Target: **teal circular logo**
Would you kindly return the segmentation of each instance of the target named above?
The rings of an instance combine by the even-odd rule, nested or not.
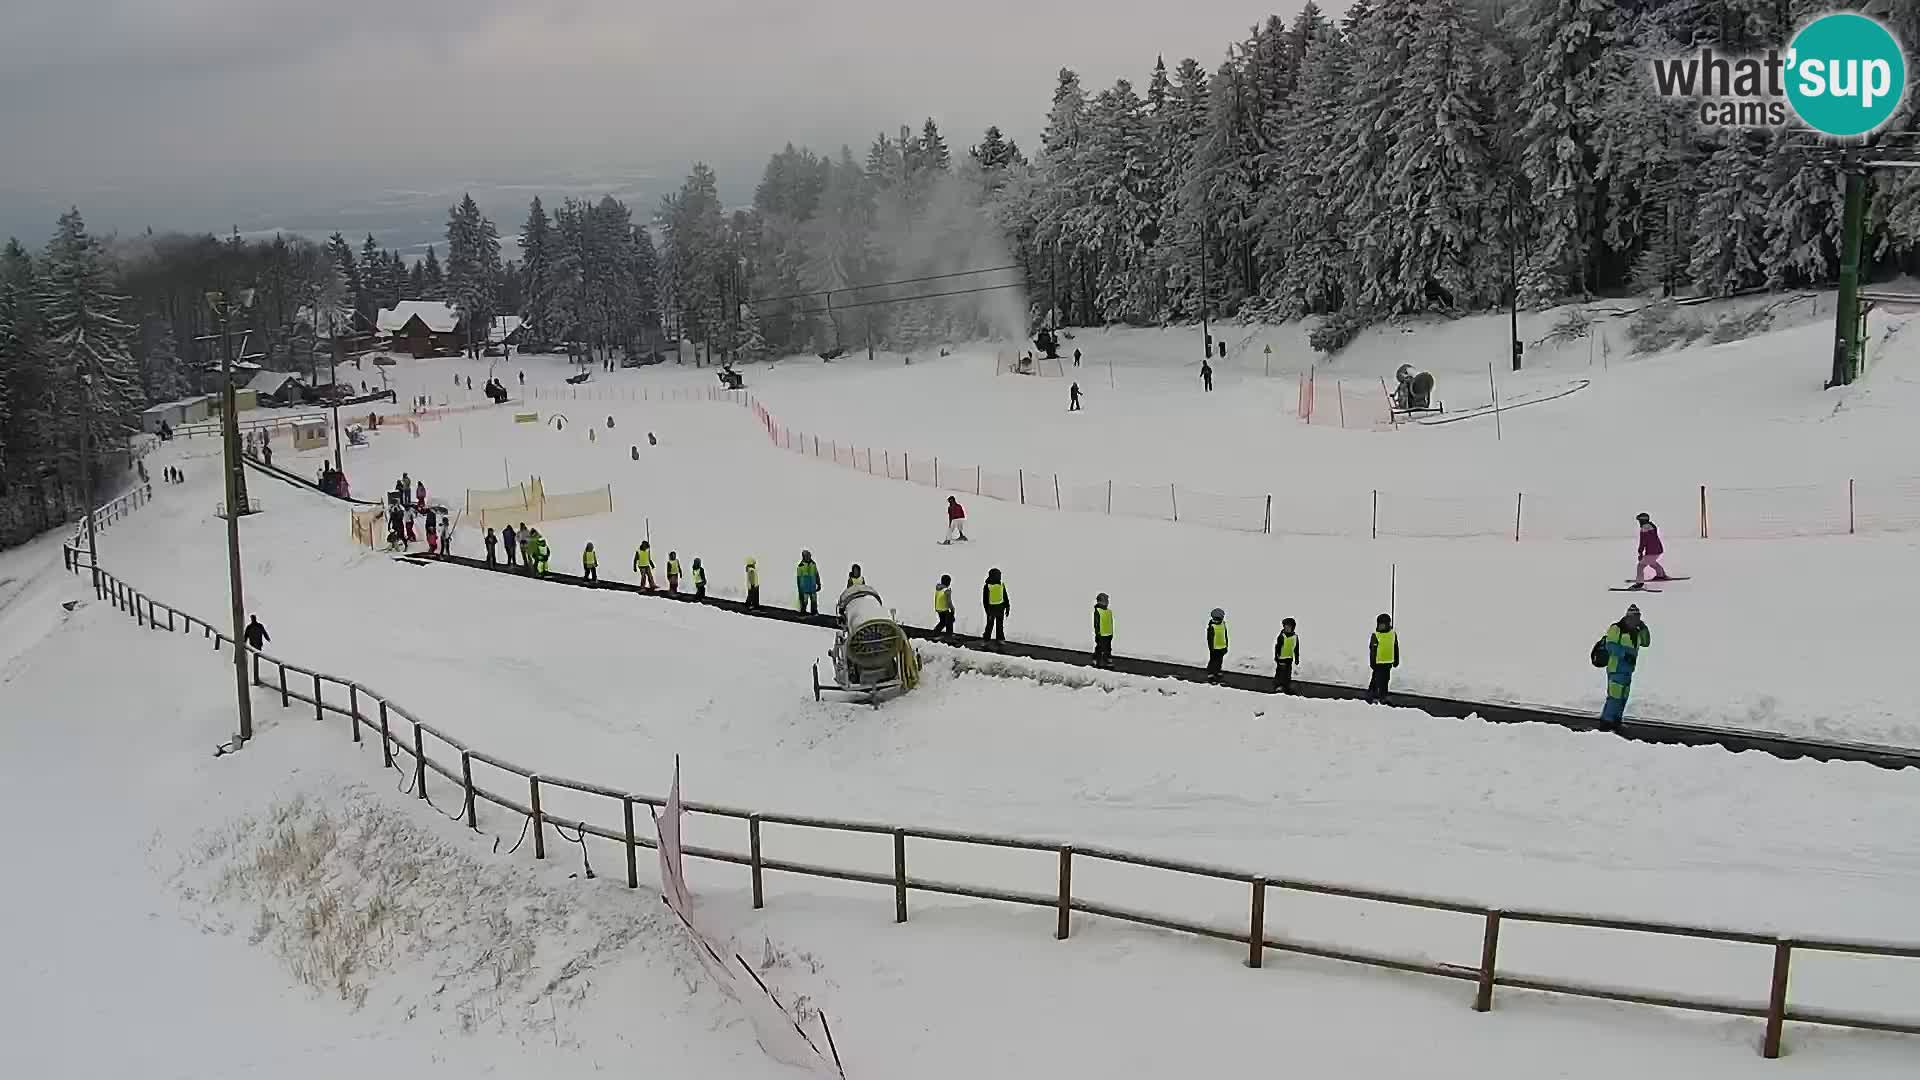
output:
[[[1851,137],[1869,134],[1886,123],[1903,101],[1907,82],[1907,61],[1899,42],[1883,24],[1873,18],[1851,13],[1832,13],[1814,20],[1801,29],[1790,44],[1787,60],[1787,97],[1796,114],[1809,126],[1829,136]]]

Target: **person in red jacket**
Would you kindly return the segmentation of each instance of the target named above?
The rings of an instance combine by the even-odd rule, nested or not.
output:
[[[1637,517],[1639,529],[1638,538],[1636,570],[1633,587],[1637,588],[1644,587],[1647,568],[1654,571],[1654,581],[1670,580],[1660,561],[1664,548],[1656,527],[1647,513],[1640,513]]]
[[[966,514],[963,507],[958,502],[956,497],[949,496],[946,509],[948,524],[947,536],[941,543],[950,544],[955,540],[965,541],[969,539],[965,533]]]

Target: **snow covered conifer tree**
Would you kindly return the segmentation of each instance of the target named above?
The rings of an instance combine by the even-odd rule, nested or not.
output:
[[[421,299],[446,300],[447,296],[445,275],[434,246],[429,244],[424,261],[419,265],[421,273]]]
[[[48,244],[39,284],[39,312],[43,325],[45,355],[56,372],[55,398],[72,403],[70,413],[77,423],[82,391],[91,402],[91,442],[98,454],[122,442],[131,416],[144,401],[138,368],[127,346],[132,329],[118,315],[123,299],[111,290],[112,270],[97,241],[91,237],[77,208],[60,216],[56,234]]]
[[[522,309],[520,313],[527,322],[534,340],[543,343],[550,341],[549,326],[554,285],[553,274],[553,237],[549,220],[540,198],[536,196],[530,204],[527,218],[520,236],[522,279]]]
[[[1523,88],[1520,166],[1526,181],[1526,220],[1531,223],[1532,243],[1521,276],[1521,293],[1528,302],[1541,303],[1589,291],[1591,252],[1599,238],[1595,172],[1604,54],[1614,44],[1613,0],[1529,0],[1508,16],[1521,47]]]

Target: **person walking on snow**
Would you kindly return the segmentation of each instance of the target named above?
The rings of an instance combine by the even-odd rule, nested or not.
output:
[[[954,496],[949,496],[946,509],[948,528],[946,537],[941,543],[950,544],[956,540],[965,541],[969,539],[965,533],[966,515],[964,509]]]
[[[803,550],[796,568],[796,585],[799,610],[804,613],[818,614],[818,602],[817,597],[821,587],[821,579],[819,571],[809,550]]]
[[[544,576],[549,572],[550,558],[550,549],[548,541],[535,529],[532,534],[537,562],[537,575]]]
[[[756,560],[750,556],[746,561],[745,565],[747,589],[745,604],[749,610],[758,609],[760,598],[760,586]]]
[[[522,573],[532,573],[534,568],[532,554],[532,533],[524,522],[520,523],[519,538],[521,565]]]
[[[649,541],[642,540],[634,556],[633,569],[639,574],[641,587],[650,591],[656,588],[653,570],[654,563]]]
[[[516,567],[520,550],[519,543],[514,528],[510,525],[503,528],[500,538],[504,545],[505,555],[505,565],[510,568]]]
[[[669,592],[677,594],[679,590],[679,582],[682,575],[680,562],[675,551],[670,551],[665,568],[668,584]]]
[[[1010,598],[999,568],[992,568],[988,573],[983,588],[982,598],[986,617],[986,626],[981,637],[983,641],[998,641],[1004,643],[1006,639],[1004,627],[1005,619],[1010,610]]]
[[[257,651],[261,649],[263,645],[271,640],[270,636],[255,614],[250,616],[248,625],[242,634],[248,648]]]
[[[1283,619],[1281,631],[1275,642],[1274,656],[1275,664],[1274,687],[1279,692],[1291,694],[1293,669],[1300,656],[1300,640],[1296,632],[1296,621],[1291,617]]]
[[[1229,631],[1224,610],[1220,608],[1213,608],[1206,629],[1208,654],[1207,679],[1209,683],[1218,683],[1222,676],[1222,668],[1229,644]]]
[[[424,509],[428,504],[428,494],[423,480],[416,483],[415,498],[416,505]]]
[[[1081,350],[1076,346],[1073,356],[1073,366],[1077,368],[1081,366],[1082,354]]]
[[[956,616],[952,596],[952,576],[942,574],[934,591],[933,605],[937,620],[935,634],[951,636],[955,631],[955,620]]]
[[[1370,636],[1368,653],[1371,676],[1366,701],[1371,704],[1388,704],[1391,673],[1400,663],[1401,652],[1391,615],[1383,613],[1377,616],[1375,630]]]
[[[691,581],[696,597],[702,599],[706,598],[706,590],[707,580],[706,573],[700,559],[697,557],[692,560],[691,567]]]
[[[846,588],[850,589],[862,586],[864,585],[864,579],[860,565],[856,563],[851,566],[847,581]]]
[[[1114,614],[1110,606],[1110,599],[1108,593],[1102,592],[1096,595],[1093,611],[1094,663],[1097,668],[1110,668],[1112,664],[1112,642],[1114,631]]]
[[[1209,361],[1203,360],[1201,371],[1204,392],[1212,392],[1213,388],[1213,369]]]
[[[1671,580],[1660,561],[1664,548],[1656,526],[1647,513],[1637,515],[1638,527],[1638,539],[1635,577],[1632,588],[1644,588],[1646,571],[1650,568],[1654,571],[1654,582]]]
[[[499,542],[499,538],[494,529],[488,528],[484,536],[484,543],[486,551],[486,563],[490,566],[495,565],[497,561],[497,546]]]
[[[1640,650],[1650,646],[1650,632],[1643,621],[1638,605],[1629,605],[1621,619],[1609,626],[1603,640],[1606,654],[1607,694],[1601,717],[1601,727],[1605,730],[1617,730],[1622,722]]]
[[[598,582],[597,570],[598,564],[598,556],[593,543],[587,542],[582,556],[583,576],[586,581],[593,582]]]
[[[1070,399],[1069,412],[1077,411],[1081,411],[1081,398],[1082,392],[1076,381],[1070,385]]]

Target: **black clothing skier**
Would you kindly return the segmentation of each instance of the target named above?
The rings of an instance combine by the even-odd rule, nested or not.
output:
[[[514,528],[510,525],[503,528],[500,533],[500,539],[504,546],[506,565],[511,568],[517,565],[519,550],[517,535]]]
[[[496,564],[497,560],[496,548],[500,540],[494,529],[489,527],[484,537],[486,553],[486,563],[491,566]]]

